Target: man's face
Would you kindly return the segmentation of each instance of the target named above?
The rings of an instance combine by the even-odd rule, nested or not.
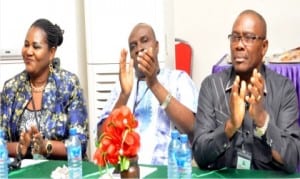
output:
[[[235,22],[233,26],[230,41],[231,57],[232,63],[238,75],[239,74],[251,74],[254,68],[259,68],[262,62],[264,56],[267,50],[268,42],[265,38],[264,30],[261,28],[264,28],[262,21],[256,16],[251,14],[244,14],[239,16]]]
[[[132,31],[129,37],[129,41],[128,39],[130,54],[131,58],[134,59],[134,64],[135,70],[137,77],[144,77],[144,74],[138,70],[138,66],[137,57],[139,52],[143,51],[152,47],[153,51],[153,59],[158,63],[157,59],[158,51],[158,43],[156,40],[152,30],[150,29],[152,28],[146,25],[137,25]]]

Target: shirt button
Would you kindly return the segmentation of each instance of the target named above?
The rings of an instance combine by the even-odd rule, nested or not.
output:
[[[267,140],[267,144],[271,147],[272,147],[272,143],[273,143],[272,139],[268,139],[270,140]]]
[[[246,130],[245,133],[247,137],[249,136],[250,132],[249,130]]]
[[[224,143],[223,147],[226,148],[227,148],[228,144],[227,146],[227,143]]]

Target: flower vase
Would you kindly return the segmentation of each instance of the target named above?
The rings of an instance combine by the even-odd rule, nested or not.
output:
[[[138,163],[138,158],[137,156],[135,157],[129,158],[130,164],[128,169],[121,172],[120,173],[120,177],[123,178],[140,178],[140,169]]]

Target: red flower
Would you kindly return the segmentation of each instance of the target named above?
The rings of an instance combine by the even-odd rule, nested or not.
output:
[[[138,133],[133,130],[138,126],[138,122],[133,115],[128,107],[124,106],[120,106],[122,107],[113,110],[109,116],[105,121],[102,126],[102,133],[99,139],[98,143],[98,147],[94,155],[94,159],[99,166],[104,167],[110,164],[115,165],[120,164],[121,170],[128,169],[127,164],[123,164],[128,162],[128,158],[136,156],[140,147],[140,137]]]
[[[124,156],[133,157],[137,155],[140,144],[140,138],[139,134],[134,131],[132,131],[128,133],[124,141],[123,146],[123,151]]]

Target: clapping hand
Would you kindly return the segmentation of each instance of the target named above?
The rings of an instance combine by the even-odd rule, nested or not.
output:
[[[31,128],[29,130],[21,132],[20,137],[18,149],[18,153],[19,151],[23,157],[24,156],[26,155],[29,148],[30,146],[32,154],[42,154],[43,150],[40,150],[45,148],[44,145],[44,140],[42,135],[38,129],[34,126],[31,126]]]
[[[234,82],[232,87],[232,91],[230,101],[231,118],[231,122],[234,128],[236,129],[240,128],[241,124],[242,124],[245,113],[245,103],[246,87],[246,82],[244,81],[240,82],[240,78],[241,77],[237,76]]]
[[[129,97],[130,94],[133,86],[133,61],[131,58],[129,66],[127,69],[126,60],[127,54],[128,52],[124,49],[122,49],[120,56],[120,67],[119,78],[122,91],[122,95],[123,94],[127,97]]]
[[[159,70],[159,67],[157,59],[155,59],[154,52],[152,47],[148,48],[150,49],[144,49],[144,50],[139,52],[137,57],[138,69],[145,75],[148,86],[151,86],[157,79],[156,77]]]
[[[35,126],[33,126],[31,127],[32,137],[32,146],[33,146],[32,150],[32,154],[43,154],[44,151],[42,150],[45,148],[43,135],[40,132]]]
[[[29,131],[23,131],[21,132],[18,146],[18,153],[21,153],[22,156],[25,156],[29,147],[30,147],[31,143],[31,138],[32,134],[30,129]]]
[[[252,76],[250,79],[250,84],[248,84],[248,89],[249,95],[247,95],[245,99],[249,104],[249,113],[252,119],[254,119],[255,124],[259,124],[260,122],[261,121],[257,121],[262,114],[263,112],[264,114],[265,110],[263,106],[264,94],[264,86],[265,84],[264,79],[261,74],[256,70],[258,69],[254,69],[253,72]]]
[[[265,84],[264,79],[261,74],[256,70],[258,69],[254,69],[250,81],[247,86],[245,81],[240,81],[240,80],[239,76],[237,76],[233,84],[231,97],[230,101],[231,117],[231,122],[233,126],[237,129],[241,126],[245,113],[245,103],[249,103],[249,113],[255,124],[260,126],[265,121],[261,119],[265,111],[263,104],[264,96],[264,86]]]

